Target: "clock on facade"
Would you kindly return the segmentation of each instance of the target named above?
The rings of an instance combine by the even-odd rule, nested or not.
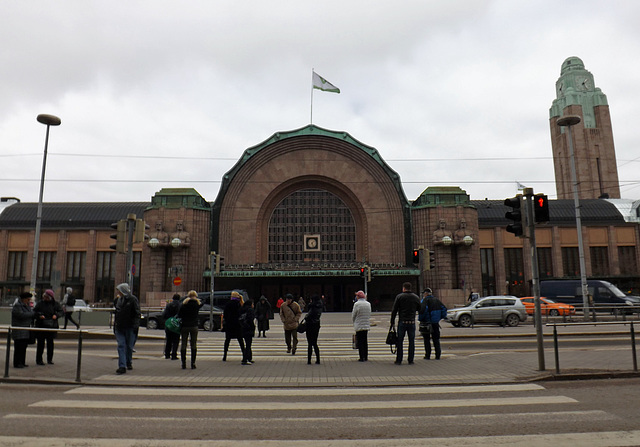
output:
[[[308,234],[304,235],[304,251],[320,251],[320,235],[318,234]]]
[[[576,88],[577,90],[584,91],[590,90],[592,87],[590,78],[586,76],[577,76],[575,80]]]

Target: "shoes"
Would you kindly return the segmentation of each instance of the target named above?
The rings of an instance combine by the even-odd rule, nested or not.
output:
[[[226,356],[227,355],[223,356],[222,361],[225,362],[226,362]]]
[[[127,364],[127,367],[125,367],[129,370],[132,370],[133,369],[132,364]]]
[[[293,348],[291,352],[292,355],[295,355],[296,352],[296,348]]]
[[[41,360],[37,360],[36,363],[38,365],[45,365],[45,363]]]
[[[310,359],[309,361],[308,359],[307,364],[309,364],[310,366],[311,362]]]
[[[170,356],[166,355],[163,357],[166,359],[170,359]]]
[[[292,350],[290,349],[292,348],[288,348],[287,351],[287,353],[291,353]]]
[[[126,372],[126,368],[122,367],[121,367],[116,370],[116,374],[121,375],[121,374],[125,374]]]
[[[173,356],[172,355],[171,360],[178,360],[178,357],[177,356]]]
[[[47,361],[47,364],[52,365],[54,365],[54,362],[52,361]]]
[[[23,368],[29,365],[25,365],[21,364],[19,365],[14,365],[14,368]]]
[[[251,362],[246,361],[242,361],[241,364],[242,365],[251,365]]]
[[[318,360],[320,359],[316,360],[315,364],[316,362],[316,364],[320,364],[320,360]]]
[[[363,362],[366,360],[362,359],[358,359],[359,362]]]
[[[413,365],[414,363],[415,362],[411,361],[407,363],[410,365]]]
[[[191,364],[191,369],[196,369],[196,364],[194,363]]]
[[[399,365],[403,362],[400,361],[395,361],[394,364]]]
[[[183,362],[181,366],[182,369],[186,369],[186,364]]]
[[[424,358],[425,360],[429,360],[430,358],[430,357],[425,355]]]

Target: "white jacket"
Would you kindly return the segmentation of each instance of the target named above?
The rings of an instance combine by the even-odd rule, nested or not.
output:
[[[366,331],[370,330],[371,304],[364,298],[357,300],[353,307],[352,314],[352,319],[355,332],[366,330]]]

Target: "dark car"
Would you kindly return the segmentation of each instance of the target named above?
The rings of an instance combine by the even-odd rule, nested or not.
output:
[[[224,309],[227,304],[231,299],[231,293],[234,291],[238,292],[239,294],[243,296],[244,301],[248,301],[249,297],[246,291],[237,289],[236,290],[214,291],[214,296],[213,303],[214,307],[218,307]],[[198,292],[198,298],[205,304],[210,304],[210,300],[211,292]]]
[[[142,324],[146,326],[147,329],[164,329],[165,320],[162,316],[162,311],[158,311],[142,315]],[[198,318],[199,322],[199,328],[209,331],[211,328],[210,324],[211,310],[210,306],[208,304],[204,304],[200,309]],[[216,331],[222,327],[222,320],[223,310],[217,306],[213,306],[213,330]]]

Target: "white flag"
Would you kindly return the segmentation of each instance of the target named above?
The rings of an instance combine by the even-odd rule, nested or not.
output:
[[[314,72],[313,73],[313,88],[329,92],[340,93],[340,89],[335,86]]]

